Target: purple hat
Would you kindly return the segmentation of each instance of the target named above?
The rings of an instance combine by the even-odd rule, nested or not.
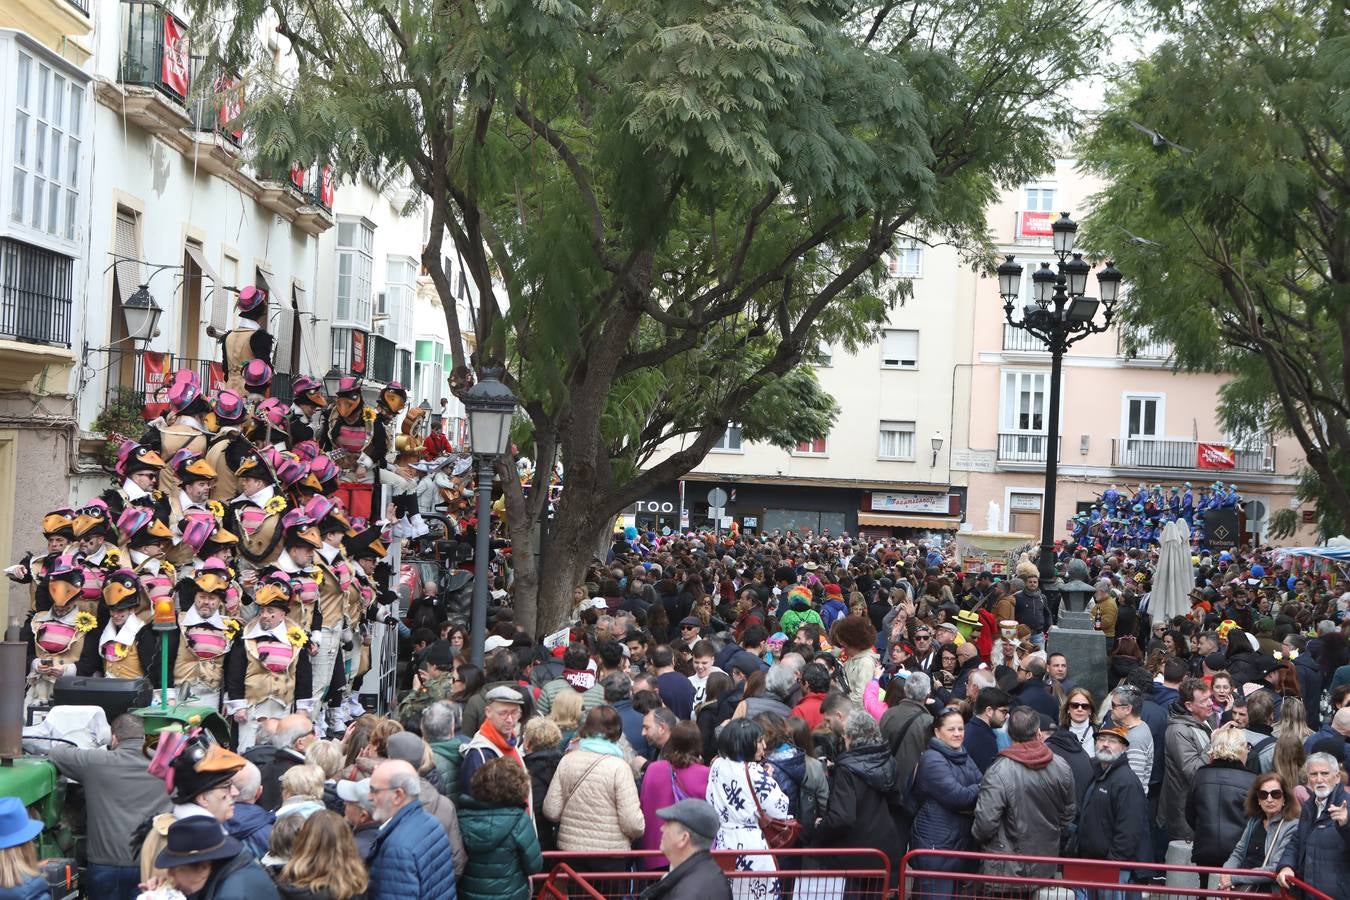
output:
[[[265,291],[253,285],[249,285],[240,289],[237,302],[237,307],[240,314],[252,318],[260,311],[266,311],[268,297]]]
[[[243,376],[245,384],[249,388],[261,390],[270,385],[273,377],[273,369],[262,359],[252,359],[243,368]]]
[[[196,373],[187,369],[180,369],[174,373],[173,379],[168,391],[168,400],[170,408],[176,412],[183,413],[203,398],[200,380]]]
[[[322,451],[316,441],[312,440],[306,440],[298,443],[292,448],[292,452],[299,458],[303,460],[307,463],[310,463],[321,455]]]
[[[340,396],[347,395],[354,395],[359,396],[361,391],[361,383],[360,379],[352,376],[346,376],[341,379],[336,393]]]
[[[219,420],[229,423],[236,423],[243,420],[247,411],[244,398],[237,392],[230,388],[221,388],[211,403],[212,408]]]
[[[156,451],[131,440],[127,440],[122,443],[118,450],[115,471],[124,478],[140,471],[158,471],[164,464],[163,460]]]
[[[255,416],[264,421],[272,427],[278,429],[284,429],[287,413],[287,406],[277,398],[268,398],[259,403],[255,411]]]
[[[310,470],[321,483],[327,483],[335,480],[338,476],[340,471],[335,462],[328,455],[321,455],[314,458],[310,463]]]

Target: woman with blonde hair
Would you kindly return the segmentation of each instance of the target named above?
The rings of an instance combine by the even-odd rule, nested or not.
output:
[[[555,696],[550,710],[547,716],[558,728],[561,734],[561,746],[566,748],[575,735],[582,718],[583,706],[582,694],[566,688]]]
[[[41,821],[30,818],[21,801],[15,797],[2,797],[0,801],[0,898],[7,900],[49,900],[50,896],[47,883],[39,870],[33,841],[42,830]]]
[[[324,771],[316,765],[303,764],[290,768],[281,775],[282,804],[276,813],[278,820],[287,815],[294,814],[306,819],[323,809]]]
[[[1272,734],[1277,738],[1286,733],[1295,735],[1300,742],[1305,741],[1314,731],[1307,726],[1306,710],[1304,702],[1300,697],[1286,696],[1280,705],[1278,719],[1272,730]]]
[[[1225,727],[1215,730],[1208,749],[1210,762],[1200,767],[1194,775],[1185,807],[1185,816],[1193,831],[1192,864],[1199,866],[1219,867],[1223,865],[1243,833],[1249,818],[1245,805],[1252,783],[1258,777],[1246,769],[1248,746],[1244,730],[1236,727]],[[1207,887],[1207,876],[1201,874],[1201,887]]]
[[[305,762],[321,769],[324,775],[323,799],[324,807],[341,815],[345,808],[345,803],[336,795],[336,783],[343,769],[344,753],[341,743],[333,740],[320,740],[312,743],[305,751]]]
[[[368,874],[359,854],[351,830],[342,817],[325,809],[312,815],[299,830],[293,849],[277,880],[279,893],[284,900],[361,900],[366,897]]]

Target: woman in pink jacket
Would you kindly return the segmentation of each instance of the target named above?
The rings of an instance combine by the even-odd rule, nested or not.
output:
[[[706,799],[709,768],[699,762],[702,750],[702,737],[697,725],[689,721],[682,721],[674,726],[659,759],[648,766],[643,776],[640,794],[640,802],[645,820],[645,830],[640,843],[641,850],[659,850],[662,821],[656,814],[658,810],[687,798]],[[663,869],[668,867],[668,862],[662,854],[642,858],[641,866],[646,869]]]

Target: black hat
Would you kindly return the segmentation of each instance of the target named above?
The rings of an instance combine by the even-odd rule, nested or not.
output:
[[[373,526],[350,537],[344,538],[344,546],[349,556],[354,560],[364,557],[383,558],[388,552],[381,540],[381,531],[377,526]]]
[[[423,655],[423,662],[443,670],[447,670],[453,665],[454,651],[448,641],[438,640],[428,646]]]
[[[233,859],[242,852],[243,846],[237,839],[226,833],[222,824],[213,817],[205,816],[191,816],[174,822],[168,828],[166,845],[155,858],[155,866],[164,869],[210,861]]]
[[[244,757],[211,742],[202,735],[197,735],[188,740],[172,764],[172,801],[181,804],[188,803],[201,794],[228,783],[247,763]]]

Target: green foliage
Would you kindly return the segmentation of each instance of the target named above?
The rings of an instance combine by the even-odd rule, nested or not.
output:
[[[92,431],[105,436],[104,444],[100,449],[100,457],[110,469],[115,463],[118,450],[124,438],[137,439],[145,431],[145,420],[142,415],[145,403],[144,393],[131,388],[119,386],[113,389],[106,405],[99,412],[92,423]]]
[[[1139,8],[1166,37],[1151,55],[1120,73],[1103,116],[1083,148],[1089,166],[1110,181],[1084,230],[1087,244],[1131,274],[1130,290],[1122,311],[1126,325],[1173,342],[1180,368],[1229,372],[1235,379],[1220,392],[1220,420],[1238,435],[1292,435],[1303,449],[1310,471],[1300,490],[1306,499],[1317,500],[1322,527],[1331,534],[1344,530],[1350,506],[1345,461],[1350,458],[1350,364],[1344,349],[1350,346],[1350,183],[1345,176],[1347,136],[1350,132],[1350,42],[1343,7],[1309,2],[1210,0],[1185,5],[1159,0]],[[1135,124],[1155,129],[1169,141],[1157,147]]]

